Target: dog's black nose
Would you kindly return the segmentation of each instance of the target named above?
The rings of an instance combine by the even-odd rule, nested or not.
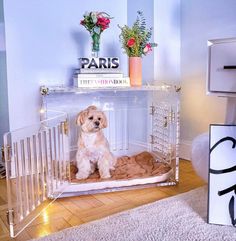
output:
[[[100,123],[99,121],[95,121],[94,123],[97,127],[98,125],[99,127]]]

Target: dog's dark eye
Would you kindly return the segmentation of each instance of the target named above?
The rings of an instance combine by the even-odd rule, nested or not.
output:
[[[93,120],[93,116],[92,116],[87,119],[92,120]]]
[[[99,116],[98,120],[100,121],[101,119]]]

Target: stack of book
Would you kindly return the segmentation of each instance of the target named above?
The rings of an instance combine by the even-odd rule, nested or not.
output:
[[[86,61],[87,66],[80,60],[80,64],[79,69],[76,69],[74,75],[74,86],[80,88],[99,88],[120,87],[129,87],[130,85],[130,81],[129,77],[124,77],[123,74],[118,67],[114,68],[110,66],[106,66],[103,61],[102,65],[97,64],[95,63],[99,63],[99,59],[103,60],[108,58],[92,58],[92,61],[91,60],[86,58],[87,62]],[[90,63],[92,62],[92,64],[87,64],[87,63],[91,62]]]

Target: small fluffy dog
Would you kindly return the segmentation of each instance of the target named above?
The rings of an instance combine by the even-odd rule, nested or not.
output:
[[[78,150],[76,155],[76,159],[78,171],[76,175],[76,179],[86,179],[91,174],[98,168],[99,172],[101,178],[111,178],[110,170],[113,170],[116,160],[110,151],[108,142],[103,133],[102,129],[107,127],[107,120],[105,115],[102,111],[98,110],[96,106],[89,106],[88,108],[82,111],[78,114],[77,121],[77,125],[81,126],[81,130],[80,135],[78,141]]]

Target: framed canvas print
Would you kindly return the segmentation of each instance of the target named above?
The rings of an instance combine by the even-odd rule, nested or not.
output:
[[[229,225],[236,226],[236,159],[236,125],[210,125],[210,135],[209,178],[208,186],[209,190],[208,203],[208,223],[224,225]]]

